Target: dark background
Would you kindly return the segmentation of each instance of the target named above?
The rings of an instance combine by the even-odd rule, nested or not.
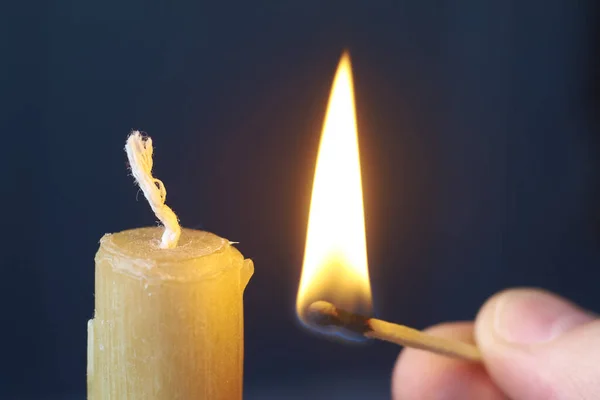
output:
[[[248,399],[309,398],[388,398],[388,378],[399,348],[390,345],[346,346],[308,334],[296,321],[294,303],[301,265],[313,168],[330,84],[342,49],[348,48],[353,56],[365,197],[370,267],[378,316],[421,328],[441,321],[472,318],[483,301],[501,288],[530,284],[554,290],[596,311],[600,310],[598,159],[598,98],[596,10],[577,1],[424,2],[310,1],[234,2],[112,0],[93,2],[71,0],[39,3],[17,2],[3,6],[1,94],[2,248],[0,398],[85,398],[86,324],[94,312],[93,259],[100,237],[107,232],[154,224],[155,219],[128,175],[123,145],[130,129],[145,130],[155,141],[155,174],[166,183],[169,203],[185,226],[209,230],[240,243],[241,252],[255,260],[256,272],[246,291],[246,386]]]

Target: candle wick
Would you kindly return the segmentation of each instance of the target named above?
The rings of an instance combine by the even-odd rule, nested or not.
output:
[[[153,152],[152,139],[149,137],[145,137],[138,131],[132,131],[126,142],[125,148],[129,162],[132,175],[146,198],[157,218],[161,221],[165,228],[161,241],[160,248],[172,248],[176,247],[181,233],[181,228],[177,217],[173,210],[165,204],[166,198],[166,190],[162,181],[152,176],[153,158]]]

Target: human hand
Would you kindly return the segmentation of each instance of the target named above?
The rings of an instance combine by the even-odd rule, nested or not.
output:
[[[535,289],[511,289],[495,295],[484,304],[474,322],[458,322],[439,325],[426,330],[432,334],[465,341],[476,342],[482,353],[483,365],[452,359],[419,350],[407,348],[400,354],[393,373],[392,390],[394,400],[464,399],[491,400],[500,399],[527,400],[580,399],[600,399],[600,320],[596,316],[553,294]]]

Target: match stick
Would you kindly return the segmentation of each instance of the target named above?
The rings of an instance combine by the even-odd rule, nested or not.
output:
[[[308,311],[308,320],[320,326],[335,326],[347,329],[353,333],[361,335],[367,338],[372,338],[382,340],[400,345],[424,350],[447,356],[474,362],[481,362],[481,354],[476,346],[460,341],[437,337],[406,326],[395,324],[378,319],[365,317],[340,309],[327,301],[317,301],[310,305]]]

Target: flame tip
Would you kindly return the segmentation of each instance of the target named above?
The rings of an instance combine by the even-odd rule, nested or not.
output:
[[[341,68],[341,67],[345,67],[349,69],[350,75],[351,73],[351,58],[350,53],[348,50],[344,50],[341,55],[340,60],[338,64],[338,73]]]

